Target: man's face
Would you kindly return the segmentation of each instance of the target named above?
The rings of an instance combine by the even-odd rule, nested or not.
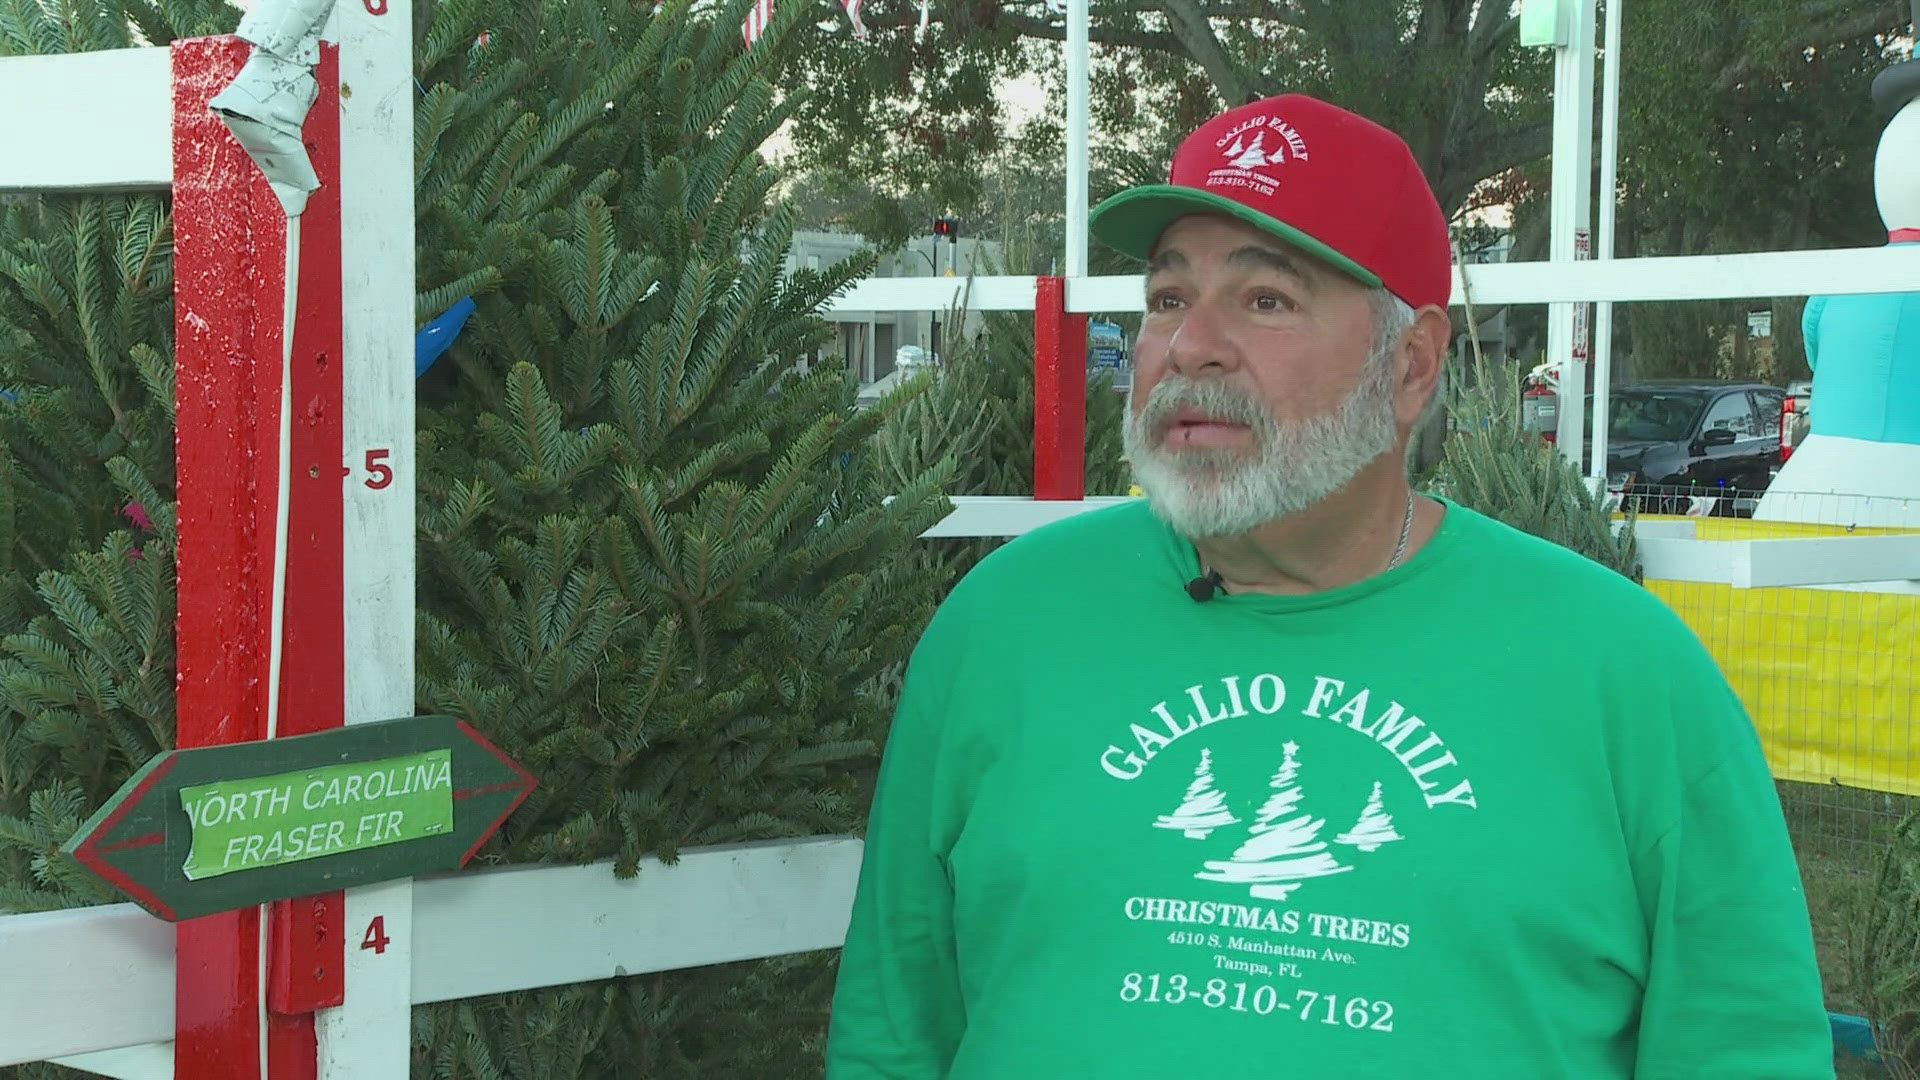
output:
[[[1164,232],[1148,270],[1146,315],[1136,350],[1133,413],[1125,436],[1135,475],[1159,512],[1186,536],[1230,536],[1307,508],[1342,487],[1398,443],[1392,356],[1370,365],[1376,318],[1367,288],[1265,233],[1224,216],[1196,215],[1179,219]]]

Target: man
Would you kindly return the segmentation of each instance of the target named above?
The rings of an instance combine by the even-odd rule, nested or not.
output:
[[[886,754],[827,1049],[831,1080],[1039,1080],[1043,1078],[1792,1078],[1831,1076],[1832,1053],[1804,901],[1765,761],[1743,709],[1695,637],[1652,596],[1597,564],[1408,487],[1404,447],[1434,390],[1448,340],[1449,252],[1445,219],[1404,143],[1373,123],[1310,98],[1289,95],[1234,109],[1200,127],[1176,152],[1170,183],[1120,193],[1093,214],[1095,236],[1150,263],[1128,447],[1149,502],[1085,514],[1018,539],[983,562],[944,603],[915,654]]]

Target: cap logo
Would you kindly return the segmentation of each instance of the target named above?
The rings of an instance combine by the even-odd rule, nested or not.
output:
[[[1248,187],[1263,195],[1270,195],[1279,187],[1280,179],[1276,171],[1290,160],[1307,161],[1308,157],[1306,142],[1298,130],[1277,116],[1258,115],[1242,121],[1217,139],[1214,144],[1221,156],[1220,165],[1209,171],[1205,180],[1205,187]]]

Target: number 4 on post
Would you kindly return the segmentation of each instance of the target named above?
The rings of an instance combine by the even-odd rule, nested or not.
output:
[[[384,954],[391,940],[385,933],[384,922],[384,916],[375,916],[368,926],[361,945],[362,950],[371,949],[377,954]]]

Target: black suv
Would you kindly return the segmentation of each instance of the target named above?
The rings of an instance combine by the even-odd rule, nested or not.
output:
[[[1614,388],[1611,394],[1607,458],[1609,487],[1623,492],[1644,510],[1672,512],[1673,508],[1647,496],[1764,491],[1781,463],[1780,421],[1785,392],[1779,388],[1757,383],[1699,380],[1648,381]]]

